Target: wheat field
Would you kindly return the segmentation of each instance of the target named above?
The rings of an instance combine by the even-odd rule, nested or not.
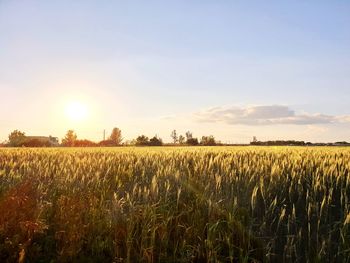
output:
[[[0,262],[350,262],[350,211],[349,207],[350,189],[350,148],[249,147],[123,147],[117,148],[0,149]]]

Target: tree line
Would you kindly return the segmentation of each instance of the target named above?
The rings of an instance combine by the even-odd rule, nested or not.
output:
[[[8,141],[1,146],[14,147],[50,147],[54,146],[71,147],[101,147],[124,146],[151,146],[174,145],[183,145],[194,146],[198,145],[207,146],[222,145],[220,142],[216,141],[214,136],[211,135],[207,136],[203,136],[199,139],[193,136],[192,132],[188,131],[184,135],[178,134],[176,130],[173,130],[170,135],[172,143],[163,143],[163,139],[156,135],[150,138],[145,135],[138,135],[134,140],[125,141],[123,137],[120,129],[116,127],[112,131],[109,137],[105,140],[96,142],[86,139],[79,139],[78,136],[74,130],[68,130],[60,144],[58,138],[50,136],[46,137],[42,136],[28,136],[23,132],[15,129],[8,137]]]
[[[302,141],[290,140],[286,140],[262,141],[252,140],[254,141],[250,142],[250,145],[257,146],[350,146],[350,143],[349,143],[345,141],[324,143],[315,143]]]

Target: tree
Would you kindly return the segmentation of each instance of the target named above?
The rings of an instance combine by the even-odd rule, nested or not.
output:
[[[136,143],[134,144],[140,146],[144,146],[148,145],[149,141],[149,138],[148,137],[144,135],[141,135],[136,138]]]
[[[199,144],[198,139],[196,138],[189,138],[186,142],[186,144],[194,146]]]
[[[109,139],[107,140],[103,140],[98,143],[99,146],[106,147],[111,147],[116,145],[115,142]]]
[[[216,142],[214,136],[210,135],[211,136],[202,136],[202,138],[200,144],[203,145],[208,146],[212,146],[216,145]]]
[[[185,137],[183,135],[179,135],[179,139],[178,137],[179,144],[184,144],[185,140]]]
[[[85,139],[81,140],[76,140],[74,144],[74,146],[79,147],[93,147],[97,145],[95,142]]]
[[[71,147],[76,145],[75,144],[75,143],[77,139],[77,136],[73,130],[68,130],[65,136],[62,140],[62,145],[65,146]]]
[[[176,130],[174,130],[170,133],[172,134],[170,135],[172,139],[174,144],[176,144],[178,142],[178,138]]]
[[[136,145],[136,139],[131,139],[133,140],[128,140],[123,144],[127,145],[131,145],[129,146]]]
[[[49,140],[52,144],[57,146],[59,143],[59,141],[57,137],[54,137],[50,135],[49,138]]]
[[[123,139],[122,136],[121,131],[120,129],[115,127],[115,129],[114,127],[110,136],[109,139],[115,143],[115,145],[120,145]]]
[[[18,130],[14,130],[13,133],[12,131],[8,137],[9,139],[9,145],[12,146],[21,146],[21,144],[23,144],[25,140],[25,133]]]
[[[149,140],[149,145],[152,146],[161,146],[163,144],[162,139],[157,137],[158,136],[155,136]]]
[[[191,145],[194,146],[199,144],[198,140],[197,138],[193,138],[193,136],[192,132],[188,131],[185,133],[186,139],[186,143],[187,145]]]
[[[188,141],[188,140],[193,138],[192,132],[188,131],[187,131],[185,135],[186,137],[186,141]]]

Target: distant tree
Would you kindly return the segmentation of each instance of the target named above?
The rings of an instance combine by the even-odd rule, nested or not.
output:
[[[202,138],[200,144],[203,145],[208,146],[212,146],[216,145],[216,142],[214,136],[210,135],[211,136],[202,136]]]
[[[85,139],[81,140],[76,140],[74,144],[75,147],[93,147],[98,145],[95,142]]]
[[[131,146],[136,145],[136,139],[134,139],[126,141],[126,145],[130,145]]]
[[[49,138],[49,140],[52,144],[57,145],[59,144],[59,139],[56,137],[54,137],[50,135]]]
[[[226,145],[224,143],[219,140],[215,140],[215,145],[220,146]]]
[[[25,133],[18,130],[14,130],[13,133],[12,131],[8,137],[9,139],[9,145],[12,146],[16,147],[20,146],[24,143],[25,139]]]
[[[112,141],[117,145],[120,145],[123,139],[122,136],[121,131],[120,129],[115,127],[116,128],[113,128],[112,132],[109,138]]]
[[[111,140],[103,140],[99,142],[98,145],[98,146],[107,147],[116,146],[116,145],[115,141]]]
[[[141,135],[136,138],[136,142],[135,145],[141,146],[145,146],[149,144],[149,139],[148,137],[144,135]]]
[[[303,141],[287,140],[286,141],[282,140],[281,140],[278,140],[274,141],[260,141],[252,142],[249,144],[254,145],[271,146],[300,146],[311,145]],[[321,143],[320,147],[322,145]],[[330,145],[332,145],[331,143]]]
[[[62,144],[63,146],[67,146],[70,147],[75,146],[75,142],[77,141],[77,136],[73,130],[68,130],[65,136],[62,140]]]
[[[186,141],[188,141],[188,140],[193,138],[192,132],[188,131],[187,131],[185,135],[186,137]]]
[[[190,138],[188,139],[187,139],[186,143],[187,145],[191,145],[194,146],[199,144],[198,139],[196,138]]]
[[[346,141],[340,141],[338,142],[333,143],[336,145],[349,145],[350,143],[349,143]]]
[[[161,146],[163,144],[162,139],[157,137],[158,136],[155,136],[149,140],[149,145],[152,146]]]
[[[178,140],[179,144],[184,144],[185,142],[185,137],[183,135],[179,135],[179,136]]]
[[[199,142],[197,138],[193,138],[193,136],[192,132],[188,131],[185,133],[186,139],[186,143],[187,145],[191,145],[194,146],[199,144]]]
[[[170,133],[172,134],[170,135],[172,139],[174,144],[176,144],[178,142],[178,138],[176,130],[174,130]]]
[[[251,142],[256,143],[258,141],[256,136],[253,136],[253,141]]]

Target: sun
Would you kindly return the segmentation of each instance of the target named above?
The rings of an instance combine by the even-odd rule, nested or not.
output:
[[[88,115],[88,109],[87,105],[81,102],[78,101],[74,101],[67,104],[65,109],[65,113],[68,119],[69,119],[72,121],[83,121],[87,119]]]

